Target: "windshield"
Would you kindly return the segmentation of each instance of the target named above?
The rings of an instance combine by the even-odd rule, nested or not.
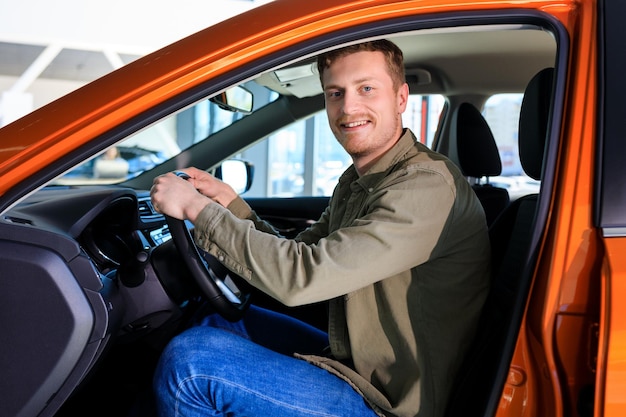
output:
[[[278,94],[252,81],[245,84],[245,89],[253,93],[254,99],[251,112],[240,112],[222,104],[206,99],[182,111],[165,118],[79,165],[52,182],[57,185],[108,184],[119,183],[134,177],[174,157],[194,144],[210,139],[212,135],[254,112],[278,98]]]

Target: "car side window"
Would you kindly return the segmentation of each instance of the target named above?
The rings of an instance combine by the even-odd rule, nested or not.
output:
[[[325,111],[321,111],[307,119],[294,123],[276,132],[250,148],[236,156],[251,162],[255,165],[254,181],[251,189],[246,193],[246,197],[294,197],[327,196],[331,195],[340,175],[351,165],[352,161],[336,140],[330,129]],[[428,146],[432,145],[438,124],[439,117],[444,105],[444,97],[439,95],[411,95],[403,119],[404,126],[410,128],[420,140]]]
[[[500,176],[489,178],[489,182],[496,186],[508,189],[511,201],[523,195],[539,192],[540,182],[528,177],[523,171],[519,157],[518,144],[519,117],[523,94],[498,94],[490,97],[486,102],[483,109],[483,114],[492,131],[498,148],[502,163],[502,172]]]

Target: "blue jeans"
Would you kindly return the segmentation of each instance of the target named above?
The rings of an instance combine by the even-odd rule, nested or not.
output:
[[[293,352],[304,353],[320,353],[328,343],[327,335],[319,330],[287,316],[252,306],[242,321],[231,323],[214,314],[207,316],[194,326],[174,338],[164,350],[155,374],[154,387],[159,417],[188,416],[253,416],[257,417],[324,416],[375,416],[377,415],[348,383],[327,371],[292,356]]]

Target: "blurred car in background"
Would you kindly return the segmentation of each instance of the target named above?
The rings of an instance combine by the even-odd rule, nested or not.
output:
[[[167,159],[163,151],[153,151],[136,147],[121,146],[109,148],[104,154],[93,159],[88,160],[53,182],[56,184],[62,185],[79,184],[84,184],[101,180],[109,184],[113,179],[119,181],[134,177],[153,168]],[[107,162],[102,163],[102,161],[112,161],[107,167]],[[107,157],[107,153],[112,156]]]

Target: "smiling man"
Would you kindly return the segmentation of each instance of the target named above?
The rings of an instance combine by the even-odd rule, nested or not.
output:
[[[409,92],[401,71],[390,74],[390,69],[402,64],[402,62],[388,63],[387,59],[394,59],[395,55],[386,55],[382,52],[362,51],[351,53],[344,49],[345,55],[336,57],[331,71],[325,71],[325,65],[330,65],[327,58],[319,67],[326,99],[326,109],[331,129],[338,141],[352,158],[355,167],[360,174],[364,174],[379,158],[396,144],[402,134],[402,114],[405,110]]]
[[[392,42],[381,40],[346,47],[319,56],[318,65],[331,129],[354,163],[342,176],[321,219],[291,241],[275,234],[230,187],[197,168],[187,168],[188,182],[171,173],[156,178],[151,192],[153,203],[164,214],[194,222],[196,243],[234,271],[243,271],[251,284],[287,305],[299,305],[326,300],[330,303],[328,335],[290,318],[253,307],[240,322],[230,323],[214,314],[204,317],[190,329],[177,336],[164,351],[154,381],[160,416],[228,416],[442,416],[454,377],[473,336],[489,283],[489,247],[486,223],[480,203],[462,174],[449,160],[424,146],[401,124],[409,93],[405,82],[401,51]]]

